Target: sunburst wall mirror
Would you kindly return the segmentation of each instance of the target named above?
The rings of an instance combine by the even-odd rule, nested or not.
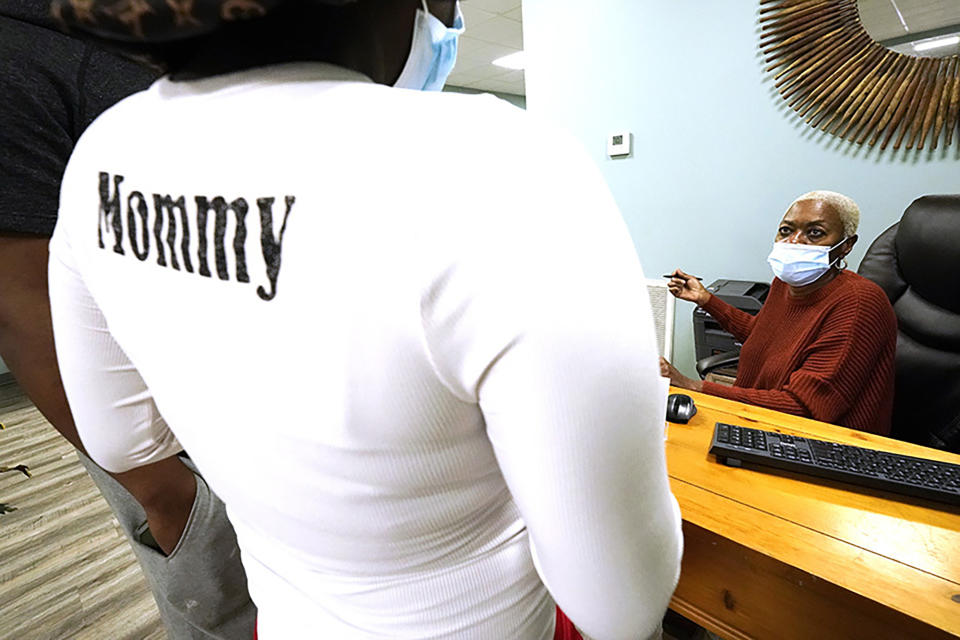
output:
[[[960,111],[960,0],[760,0],[761,46],[767,73],[772,74],[777,91],[806,124],[860,145],[909,150],[933,149],[951,145],[956,137],[959,145],[958,118]]]

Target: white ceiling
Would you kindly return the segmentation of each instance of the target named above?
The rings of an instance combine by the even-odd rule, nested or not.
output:
[[[466,25],[466,30],[460,41],[456,66],[448,81],[448,85],[473,89],[521,95],[525,95],[524,72],[520,70],[509,70],[491,64],[493,60],[523,49],[521,0],[463,0],[461,5]]]
[[[858,0],[857,4],[862,24],[874,40],[882,41],[914,35],[921,39],[925,33],[929,37],[938,30],[951,26],[960,25],[960,0]],[[922,55],[952,55],[960,53],[960,48],[955,47],[951,50],[938,50],[928,52]],[[917,55],[909,44],[901,44],[889,47],[895,50],[910,54]]]
[[[520,70],[509,70],[491,64],[495,59],[523,49],[521,0],[463,0],[461,4],[467,29],[460,41],[457,64],[448,81],[448,85],[486,91],[525,95],[524,71]],[[878,41],[935,30],[948,25],[960,25],[960,0],[857,0],[862,21],[869,34]],[[890,48],[915,55],[909,44],[900,44]],[[924,55],[952,55],[960,52],[959,46],[956,50],[931,52]]]

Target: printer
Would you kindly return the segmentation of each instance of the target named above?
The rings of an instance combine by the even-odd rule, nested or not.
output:
[[[731,334],[722,329],[719,323],[698,306],[693,313],[695,349],[697,361],[716,354],[728,352],[739,352],[741,345]],[[712,294],[738,309],[754,315],[759,312],[769,292],[770,284],[762,282],[722,279],[718,279],[706,287]]]

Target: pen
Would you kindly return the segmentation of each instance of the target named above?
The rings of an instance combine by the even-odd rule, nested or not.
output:
[[[681,278],[681,276],[676,276],[672,274],[666,274],[661,277],[666,278]],[[694,278],[699,281],[703,281],[701,277],[693,276],[689,276]]]

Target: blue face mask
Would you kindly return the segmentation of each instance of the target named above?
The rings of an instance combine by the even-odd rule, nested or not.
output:
[[[423,9],[417,9],[412,46],[405,66],[394,86],[400,88],[429,91],[441,91],[455,64],[456,60],[459,36],[464,32],[464,22],[458,0],[456,8],[456,17],[452,28],[446,26],[441,20],[430,14],[425,0],[423,0]]]
[[[794,286],[803,286],[813,283],[825,274],[841,257],[831,261],[829,257],[830,252],[848,239],[846,237],[833,247],[783,242],[776,242],[771,253],[767,259],[775,276],[787,284]]]

